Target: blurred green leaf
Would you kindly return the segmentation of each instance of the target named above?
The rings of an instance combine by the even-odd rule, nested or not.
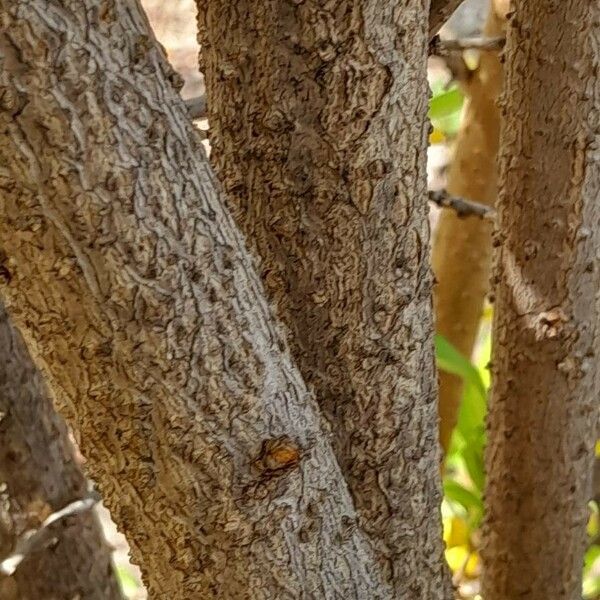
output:
[[[483,435],[487,396],[486,387],[478,369],[447,340],[438,333],[435,338],[436,359],[439,368],[447,372],[461,377],[464,382],[464,390],[458,417],[458,430],[467,444]]]
[[[133,597],[140,589],[138,582],[135,577],[126,566],[118,565],[116,568],[116,573],[121,587],[126,598]]]
[[[447,498],[461,505],[469,512],[476,511],[483,515],[483,503],[480,496],[456,481],[451,479],[446,479],[444,482],[444,493]]]
[[[437,363],[439,368],[449,373],[462,377],[465,382],[470,384],[474,387],[476,392],[485,400],[486,394],[485,386],[478,370],[468,359],[440,334],[436,334],[435,339],[435,346]]]
[[[584,567],[586,571],[593,566],[596,561],[600,558],[600,545],[590,545],[585,554],[584,563]]]
[[[434,95],[429,102],[429,116],[431,120],[438,120],[447,118],[461,111],[464,101],[464,97],[458,86]]]
[[[479,437],[483,435],[484,431],[485,416],[487,409],[487,394],[471,381],[467,380],[464,386],[462,401],[459,410],[457,428],[467,443],[474,437]]]
[[[485,484],[485,475],[483,455],[484,439],[482,434],[478,439],[475,435],[467,440],[462,452],[462,456],[470,478],[478,494],[482,495]]]
[[[584,564],[583,589],[583,598],[586,600],[596,600],[600,595],[600,576],[598,572],[597,564],[600,559],[600,546],[596,545],[592,545],[588,549],[585,555]]]
[[[487,391],[479,370],[446,339],[438,334],[435,338],[436,357],[439,368],[447,372],[461,377],[465,383],[464,390],[452,447],[452,451],[459,454],[475,489],[473,493],[480,498],[483,492],[485,477],[483,454],[485,439],[484,423],[486,411]]]
[[[487,321],[482,319],[477,347],[475,354],[474,363],[479,372],[487,391],[491,382],[491,378],[489,368],[489,364],[491,360],[491,347],[492,343],[491,336],[491,319]]]

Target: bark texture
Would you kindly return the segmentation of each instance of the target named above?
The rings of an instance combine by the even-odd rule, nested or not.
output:
[[[16,543],[26,531],[38,528],[46,517],[87,494],[87,481],[76,461],[65,423],[55,412],[40,374],[35,368],[20,336],[10,323],[4,308],[0,305],[0,475],[2,505],[0,509],[0,561],[14,552]],[[105,541],[95,514],[88,512],[59,520],[51,529],[48,540],[56,539],[49,545],[38,547],[20,563],[13,575],[0,578],[0,597],[4,600],[72,600],[75,596],[85,600],[116,600],[122,596],[113,571],[110,549]]]
[[[198,2],[202,70],[205,74],[213,164],[223,184],[231,211],[260,260],[260,271],[269,296],[289,330],[292,353],[332,427],[336,454],[359,512],[361,525],[371,538],[388,581],[401,598],[450,598],[450,585],[444,569],[439,516],[439,459],[436,414],[436,378],[433,356],[425,165],[427,84],[426,79],[427,13],[423,4],[371,0],[328,2],[313,0],[303,2],[210,0]]]
[[[478,329],[485,297],[489,289],[492,249],[492,222],[475,217],[461,219],[453,210],[443,210],[440,216],[435,234],[432,255],[432,264],[437,283],[434,289],[434,302],[437,330],[467,357],[471,356]],[[502,86],[502,66],[499,52],[483,51],[476,70],[469,73],[468,78],[460,82],[465,94],[466,102],[461,127],[455,143],[453,160],[448,173],[447,190],[452,195],[471,199],[488,206],[494,206],[497,193],[497,175],[496,160],[500,131],[500,113],[497,102]],[[442,371],[440,375],[439,407],[440,419],[440,438],[443,449],[447,451],[457,419],[463,387],[462,379]],[[502,3],[496,0],[491,8],[484,30],[485,37],[495,37],[503,34],[505,21]]]
[[[2,290],[9,308],[76,430],[81,433],[80,446],[117,524],[126,533],[153,598],[353,599],[398,597],[380,575],[368,537],[363,534],[316,404],[295,368],[266,303],[259,280],[232,220],[220,201],[201,143],[170,80],[177,80],[155,42],[138,3],[127,0],[0,0],[1,13],[0,220]],[[423,518],[418,530],[403,531],[437,548],[438,520],[420,507],[430,497],[405,498]],[[407,444],[406,459],[434,469],[429,456],[432,432],[425,429],[423,443]],[[415,427],[431,411],[429,398],[412,417]]]
[[[501,139],[498,252],[496,258],[493,370],[494,380],[489,418],[489,444],[487,452],[487,516],[484,532],[484,575],[482,596],[489,600],[581,599],[581,580],[588,498],[597,425],[600,383],[598,374],[600,259],[600,80],[600,3],[583,0],[515,1],[509,27],[503,106],[504,123]]]

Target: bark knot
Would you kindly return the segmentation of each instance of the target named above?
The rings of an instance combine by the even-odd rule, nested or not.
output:
[[[563,331],[565,326],[568,322],[568,317],[565,313],[562,308],[559,307],[540,313],[538,317],[538,338],[556,339]]]
[[[299,446],[287,436],[281,436],[277,438],[264,440],[261,447],[261,451],[258,457],[253,464],[261,473],[273,473],[286,471],[295,467],[299,464],[301,457],[301,452]]]

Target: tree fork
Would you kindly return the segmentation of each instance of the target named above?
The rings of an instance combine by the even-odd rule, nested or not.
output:
[[[400,598],[451,598],[452,592],[444,566],[439,517],[440,490],[432,316],[425,162],[427,138],[427,13],[423,4],[367,0],[326,3],[316,0],[299,3],[270,0],[204,0],[198,2],[200,57],[206,82],[211,157],[233,215],[260,260],[260,272],[277,314],[289,328],[291,350],[307,383],[313,387],[322,410],[332,427],[336,456],[350,488],[364,530],[370,537],[386,576]]]
[[[9,310],[79,437],[81,449],[117,524],[127,536],[152,597],[173,599],[253,597],[258,600],[310,598],[387,599],[398,597],[382,575],[371,542],[363,532],[315,402],[290,359],[240,235],[220,199],[197,133],[170,81],[175,79],[137,2],[0,0],[2,20],[0,86],[0,193],[1,287]],[[439,533],[439,520],[433,516],[432,535]],[[419,460],[419,445],[409,446]]]

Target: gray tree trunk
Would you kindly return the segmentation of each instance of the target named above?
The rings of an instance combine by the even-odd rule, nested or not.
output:
[[[0,481],[2,485],[0,515],[0,562],[14,553],[25,532],[39,527],[46,517],[87,495],[87,481],[76,461],[65,423],[55,412],[39,372],[35,368],[19,334],[11,325],[4,309],[0,304]],[[50,527],[44,543],[34,547],[10,576],[0,576],[0,597],[4,600],[72,600],[75,596],[85,600],[116,600],[122,596],[111,563],[111,551],[105,541],[95,514],[88,511],[59,520]]]
[[[441,537],[437,421],[426,190],[427,8],[424,4],[382,0],[281,2],[277,0],[198,0],[202,69],[205,75],[212,159],[233,215],[260,260],[260,271],[269,297],[289,330],[292,353],[333,429],[335,454],[347,481],[364,531],[369,535],[386,578],[400,598],[451,598],[450,578],[445,573]]]
[[[371,539],[363,532],[315,402],[290,359],[241,238],[219,198],[198,137],[169,81],[175,78],[151,35],[137,2],[0,0],[3,28],[1,35],[0,240],[2,255],[2,293],[29,346],[81,438],[82,450],[118,525],[126,533],[153,598],[343,598],[398,598],[380,570]],[[434,438],[426,428],[404,450],[403,460],[418,463],[427,481],[425,489],[435,495]],[[417,525],[436,537],[440,519],[420,505],[432,500],[424,495],[405,499],[424,519]],[[430,423],[432,383],[423,381],[424,400],[406,405],[416,423]],[[440,571],[438,551],[427,570],[433,577]],[[421,223],[406,234],[417,241],[423,235]],[[403,532],[407,540],[422,533],[408,524]],[[414,335],[430,331],[426,316]],[[431,370],[429,351],[423,353],[425,374]],[[421,577],[423,589],[435,589]],[[434,549],[440,541],[425,540]],[[427,301],[425,278],[422,301]]]
[[[489,445],[485,462],[488,474],[486,523],[484,531],[484,572],[482,596],[487,600],[578,600],[581,596],[581,578],[594,443],[596,439],[600,391],[599,365],[600,213],[600,79],[600,3],[596,0],[515,0],[509,25],[501,144],[498,251],[496,257],[493,371],[494,379],[489,418]]]

